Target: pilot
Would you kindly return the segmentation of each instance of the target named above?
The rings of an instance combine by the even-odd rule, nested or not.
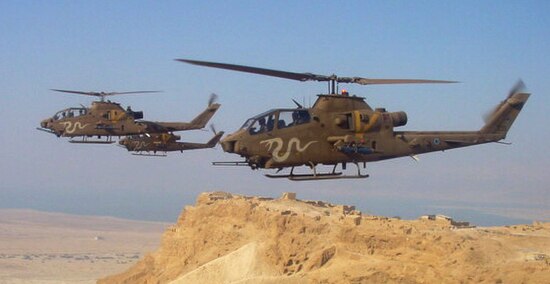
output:
[[[297,125],[305,123],[308,121],[307,114],[302,111],[294,111],[292,115],[293,119],[293,125]]]
[[[263,118],[258,119],[250,128],[249,130],[250,134],[257,134],[265,131],[266,129],[266,127],[265,118],[261,117]],[[259,127],[256,126],[258,125]]]
[[[268,117],[267,126],[267,131],[271,131],[273,129],[274,125],[274,117],[275,116],[271,115]]]
[[[267,128],[265,118],[263,117],[258,120],[259,126],[260,126],[258,131],[255,133],[260,133],[264,132]]]
[[[292,114],[292,118],[293,120],[292,125],[296,125],[300,123],[299,120],[300,122],[300,115],[298,111],[294,111]]]

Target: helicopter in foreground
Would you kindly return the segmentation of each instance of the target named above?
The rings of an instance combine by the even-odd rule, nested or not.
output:
[[[222,139],[221,144],[224,152],[239,154],[245,161],[227,162],[215,162],[214,165],[248,166],[254,169],[276,169],[278,173],[265,175],[271,178],[287,178],[294,181],[347,178],[367,178],[369,174],[362,174],[359,163],[365,168],[367,162],[410,156],[416,159],[417,154],[439,151],[499,141],[505,138],[508,131],[530,95],[524,91],[523,82],[519,82],[487,118],[484,126],[476,131],[396,131],[397,127],[407,125],[407,116],[405,112],[389,112],[383,108],[372,109],[362,97],[352,96],[346,92],[337,93],[337,83],[352,83],[364,85],[379,84],[438,83],[454,83],[454,81],[404,79],[373,79],[357,77],[345,77],[317,75],[310,73],[298,73],[231,64],[182,59],[175,60],[196,65],[271,76],[301,81],[328,81],[330,93],[319,95],[312,108],[306,108],[294,101],[298,108],[273,109],[257,115],[247,120],[240,129]],[[345,175],[337,169],[338,164],[345,170],[349,162],[357,167],[357,173],[353,175]],[[300,166],[309,166],[313,172],[307,174],[295,173],[294,169]],[[332,171],[319,173],[316,168],[320,164],[333,166]],[[289,174],[279,174],[284,168],[290,168]]]
[[[111,137],[120,136],[151,134],[161,134],[168,135],[175,131],[180,131],[198,129],[204,128],[207,123],[221,105],[215,103],[215,94],[210,97],[207,108],[190,122],[159,122],[143,120],[143,111],[134,111],[129,107],[125,110],[117,103],[109,101],[105,101],[105,97],[125,94],[154,93],[157,91],[111,92],[87,92],[53,89],[53,91],[99,97],[101,100],[92,102],[91,107],[75,107],[69,108],[59,111],[51,117],[41,121],[39,130],[53,134],[59,137],[82,137],[81,140],[72,139],[68,142],[75,143],[114,143]],[[88,139],[92,137],[97,137],[97,139]],[[102,137],[107,138],[102,141]]]
[[[215,131],[213,126],[210,126],[215,135],[206,143],[178,142],[181,138],[181,136],[171,133],[149,134],[127,136],[120,140],[119,141],[120,146],[124,147],[134,155],[147,156],[166,156],[167,152],[179,151],[183,153],[183,151],[188,150],[211,148],[215,147],[217,145],[224,133],[223,131],[219,132]]]

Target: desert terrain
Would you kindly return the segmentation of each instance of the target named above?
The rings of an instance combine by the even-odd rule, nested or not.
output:
[[[444,216],[407,220],[362,214],[352,206],[336,205],[321,201],[298,200],[291,192],[278,199],[244,196],[221,192],[201,193],[195,205],[185,207],[176,224],[167,228],[162,237],[160,248],[142,258],[125,272],[101,279],[97,283],[472,283],[547,283],[550,278],[550,223],[535,222],[531,224],[499,227],[472,227],[465,223],[456,222]]]
[[[159,246],[160,236],[168,224],[160,223],[135,221],[104,217],[81,216],[16,209],[0,209],[0,283],[95,283],[97,279],[127,269],[145,254],[153,251]]]

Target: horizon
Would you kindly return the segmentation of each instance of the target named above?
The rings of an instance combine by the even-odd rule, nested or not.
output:
[[[499,226],[523,224],[528,224],[537,221],[549,221],[535,217],[527,211],[517,215],[508,212],[502,208],[495,207],[496,204],[489,204],[490,207],[480,207],[480,204],[470,203],[464,203],[460,205],[449,205],[444,201],[432,204],[424,200],[389,200],[377,198],[367,204],[357,204],[352,201],[345,203],[337,203],[327,200],[319,200],[337,205],[349,205],[356,206],[358,210],[368,215],[375,215],[389,217],[396,217],[405,220],[414,220],[419,218],[423,215],[446,215],[458,221],[466,221],[477,226]],[[78,208],[69,206],[64,208],[51,208],[47,203],[31,203],[31,207],[24,207],[25,202],[16,203],[11,207],[0,200],[0,210],[27,210],[58,214],[67,214],[75,216],[87,216],[108,217],[136,221],[174,223],[182,213],[186,206],[195,206],[195,200],[181,205],[180,210],[176,207],[159,211],[155,210],[145,216],[138,211],[129,204],[117,204],[125,206],[125,210],[109,208],[104,208],[104,214],[96,214],[93,208],[79,206]],[[281,198],[283,190],[279,196],[257,194],[258,197]],[[317,200],[301,198],[297,192],[297,200]],[[17,204],[23,205],[18,208]],[[14,199],[9,199],[11,203]]]

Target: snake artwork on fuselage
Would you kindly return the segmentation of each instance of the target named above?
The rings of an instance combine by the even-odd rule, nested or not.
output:
[[[284,146],[284,142],[282,138],[274,138],[266,140],[260,141],[260,144],[265,144],[269,152],[271,152],[274,162],[283,162],[287,160],[292,153],[294,153],[293,149],[293,145],[295,146],[295,150],[300,153],[304,152],[311,144],[318,142],[319,141],[311,141],[306,144],[301,148],[301,141],[297,138],[293,136],[288,142],[286,151],[280,153]]]

